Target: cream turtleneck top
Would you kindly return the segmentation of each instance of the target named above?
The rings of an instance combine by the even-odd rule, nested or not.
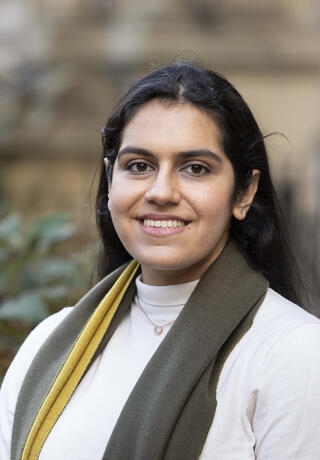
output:
[[[228,357],[221,372],[216,393],[217,406],[214,418],[199,460],[315,460],[319,458],[320,444],[320,400],[319,396],[320,380],[320,321],[316,318],[269,289],[251,328],[237,344]],[[101,459],[114,426],[129,395],[146,365],[172,325],[165,326],[161,335],[155,335],[153,326],[146,316],[156,324],[166,323],[176,319],[196,285],[197,281],[180,285],[166,286],[151,286],[143,284],[138,277],[136,283],[137,291],[144,313],[134,300],[128,313],[122,321],[104,350],[94,363],[79,385],[48,437],[40,454],[39,460],[97,460]],[[43,321],[29,336],[17,354],[4,380],[0,395],[0,460],[9,460],[12,426],[16,402],[23,379],[36,352],[51,332],[71,310],[67,308]],[[195,359],[202,350],[195,350]]]

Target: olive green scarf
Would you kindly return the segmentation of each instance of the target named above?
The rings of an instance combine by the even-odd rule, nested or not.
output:
[[[268,283],[262,274],[252,269],[232,240],[202,277],[186,305],[143,371],[120,415],[110,439],[105,441],[107,446],[102,460],[175,460],[180,459],[193,460],[199,457],[214,416],[216,404],[216,387],[223,364],[230,351],[250,327],[256,312],[267,290]],[[49,337],[37,354],[28,372],[19,395],[15,416],[12,440],[12,460],[30,460],[37,459],[45,440],[79,382],[97,355],[104,347],[130,306],[135,290],[134,280],[137,273],[137,264],[133,261],[126,267],[121,267],[103,280],[86,295]]]

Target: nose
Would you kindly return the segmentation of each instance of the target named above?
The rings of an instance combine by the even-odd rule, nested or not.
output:
[[[180,200],[180,194],[179,189],[176,178],[172,177],[171,173],[165,172],[159,172],[155,178],[146,192],[145,197],[148,202],[155,203],[160,206],[164,206],[168,204],[178,204]]]

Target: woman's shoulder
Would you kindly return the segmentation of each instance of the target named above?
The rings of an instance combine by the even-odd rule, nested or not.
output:
[[[253,324],[247,335],[247,339],[251,344],[256,343],[256,347],[260,349],[263,348],[270,349],[278,345],[288,336],[300,335],[304,333],[308,335],[310,330],[314,331],[318,334],[320,340],[320,319],[299,306],[290,301],[272,289],[268,289],[267,293],[254,319]]]
[[[299,342],[299,346],[307,353],[314,353],[313,347],[311,346],[312,340],[318,341],[320,346],[320,319],[299,306],[290,301],[272,289],[268,289],[266,296],[259,309],[254,320],[252,327],[248,335],[251,342],[257,342],[257,347],[266,349],[270,355],[278,349],[282,348],[289,346],[288,352],[292,352],[292,347]],[[282,357],[286,358],[284,352]]]
[[[320,385],[320,320],[275,292],[269,289],[251,327],[232,350],[224,363],[217,386],[217,407],[213,428],[207,438],[208,449],[221,439],[225,439],[225,446],[232,442],[245,452],[240,458],[306,458],[315,459],[319,448],[320,427],[319,423],[320,407],[319,389]],[[293,432],[292,427],[303,427]]]
[[[286,369],[291,365],[298,372],[304,371],[307,372],[310,365],[313,365],[313,370],[320,375],[320,319],[297,305],[288,300],[273,290],[269,289],[267,293],[266,297],[259,310],[254,321],[251,332],[251,344],[256,342],[256,348],[264,351],[263,359],[260,374],[261,374],[271,367],[276,367]]]
[[[305,452],[304,458],[315,458],[315,453],[319,447],[318,441],[320,433],[319,425],[320,405],[319,393],[320,381],[320,320],[300,307],[294,304],[270,289],[257,315],[256,322],[252,328],[251,345],[254,344],[255,353],[251,356],[251,362],[248,367],[251,371],[251,381],[248,387],[254,401],[255,410],[252,422],[255,429],[256,443],[256,454],[270,458],[275,458],[276,445],[286,446],[288,458]],[[299,426],[305,427],[292,436],[292,426]]]
[[[70,312],[74,307],[65,307],[56,313],[52,314],[37,325],[31,332],[21,346],[14,360],[20,355],[23,354],[24,356],[30,354],[34,354],[41,346],[48,337],[53,331],[64,319]]]
[[[320,319],[285,298],[271,289],[268,289],[266,296],[257,313],[252,326],[233,349],[224,364],[219,383],[219,387],[235,375],[242,380],[243,384],[247,386],[254,386],[260,377],[264,375],[267,369],[280,373],[291,364],[294,354],[300,358],[296,363],[295,368],[297,373],[305,371],[311,361],[316,359],[319,363],[317,367],[320,377]]]
[[[21,386],[31,363],[39,349],[51,333],[71,311],[73,307],[68,307],[61,310],[57,313],[50,316],[41,322],[28,336],[20,348],[9,368],[4,378],[0,393],[0,450],[7,459],[9,455],[11,440],[11,435],[15,409]]]
[[[4,379],[2,390],[3,392],[8,385],[12,393],[16,393],[19,389],[27,371],[35,355],[42,345],[52,332],[63,320],[69,313],[72,309],[72,307],[67,307],[48,317],[36,326],[27,337],[21,346],[11,364]]]
[[[290,301],[275,291],[269,288],[265,297],[256,315],[253,325],[254,328],[276,328],[276,330],[282,327],[287,328],[287,329],[299,325],[312,323],[320,325],[320,319],[299,306]]]

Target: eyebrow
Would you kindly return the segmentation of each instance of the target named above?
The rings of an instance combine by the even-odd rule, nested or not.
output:
[[[172,156],[183,159],[187,159],[195,157],[204,157],[215,160],[220,163],[222,162],[221,156],[214,152],[208,149],[195,149],[197,150],[180,151]],[[152,158],[156,156],[154,153],[149,150],[142,148],[129,145],[120,150],[118,154],[118,158],[126,154],[131,153],[141,155]]]

